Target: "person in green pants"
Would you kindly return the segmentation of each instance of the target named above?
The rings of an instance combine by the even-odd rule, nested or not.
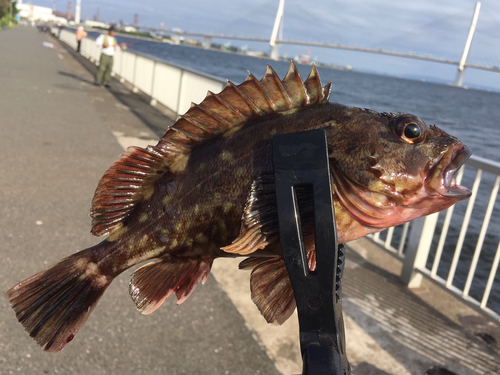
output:
[[[118,45],[116,41],[115,35],[116,31],[114,26],[110,26],[107,34],[101,34],[96,40],[97,46],[101,48],[101,53],[99,65],[97,72],[96,72],[94,84],[99,86],[103,84],[107,87],[110,87],[109,82],[111,78],[111,74],[113,66],[113,59],[115,52],[115,50]]]

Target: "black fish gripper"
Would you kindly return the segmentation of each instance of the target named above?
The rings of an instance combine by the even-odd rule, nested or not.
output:
[[[300,342],[303,361],[303,375],[351,375],[350,366],[347,359],[345,345],[345,335],[341,299],[341,283],[345,259],[345,249],[343,245],[338,246],[333,206],[326,134],[324,128],[302,132],[279,135],[273,138],[273,153],[274,171],[279,223],[280,241],[284,259],[296,300],[300,330]],[[316,270],[310,271],[301,228],[301,219],[296,189],[308,187],[312,195],[314,211],[314,234],[316,257]]]

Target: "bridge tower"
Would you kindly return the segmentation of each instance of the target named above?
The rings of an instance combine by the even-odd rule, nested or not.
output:
[[[68,2],[67,15],[67,19],[69,22],[72,18],[72,3],[70,2]]]
[[[279,39],[282,39],[282,35],[283,19],[284,4],[285,0],[280,0],[280,1],[275,21],[270,41],[271,51],[271,58],[275,60],[279,59],[279,51],[280,43],[275,43],[279,32]]]
[[[466,67],[465,66],[469,52],[475,30],[481,4],[480,2],[477,2],[472,20],[471,25],[468,36],[462,56],[461,60],[460,60],[456,77],[455,82],[455,86],[462,86],[464,78],[465,72]]]
[[[76,24],[80,24],[81,20],[81,0],[76,0],[75,17],[75,22]]]

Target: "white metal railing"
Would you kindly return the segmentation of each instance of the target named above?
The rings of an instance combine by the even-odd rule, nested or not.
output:
[[[493,287],[500,259],[500,241],[497,248],[484,248],[484,240],[487,235],[499,236],[500,228],[490,228],[489,224],[499,189],[500,177],[500,163],[473,156],[466,163],[469,169],[476,171],[472,189],[473,193],[467,204],[447,278],[438,275],[438,269],[442,262],[443,251],[455,237],[449,234],[454,213],[455,205],[447,210],[443,222],[439,223],[439,214],[434,214],[376,234],[369,237],[375,242],[402,259],[404,263],[401,278],[410,287],[419,287],[422,275],[430,277],[443,287],[461,296],[467,301],[492,317],[500,319],[500,308],[494,311],[486,307]],[[192,103],[203,100],[208,90],[219,93],[223,88],[226,82],[219,78],[164,62],[155,58],[126,50],[117,50],[113,70],[116,75],[133,86],[134,91],[141,91],[150,97],[153,105],[157,101],[178,115],[187,111]],[[457,268],[465,262],[461,258],[464,241],[470,232],[469,226],[474,208],[477,208],[476,199],[484,173],[493,176],[494,181],[490,190],[490,197],[476,243],[475,251],[468,271],[464,287],[460,289],[453,285]],[[492,253],[496,251],[482,297],[477,300],[469,295],[480,255],[485,251]],[[83,38],[81,46],[81,54],[94,62],[99,62],[100,50],[92,38]],[[76,37],[74,33],[63,29],[60,39],[74,48],[76,47]],[[436,249],[431,267],[427,268],[429,256],[434,245]],[[465,167],[456,175],[457,185],[463,180]],[[435,234],[438,225],[441,230],[439,235]]]
[[[416,287],[420,286],[422,275],[428,276],[442,286],[458,295],[493,318],[500,319],[500,308],[490,309],[487,305],[494,285],[500,259],[500,228],[497,223],[500,219],[499,209],[495,210],[500,184],[500,163],[479,157],[473,155],[466,163],[466,168],[462,168],[456,175],[457,185],[464,179],[464,173],[469,175],[468,179],[472,184],[472,194],[468,201],[464,212],[456,214],[454,205],[447,210],[441,223],[438,222],[439,214],[433,214],[396,228],[392,228],[369,237],[375,242],[402,259],[404,263],[401,278],[409,287]],[[492,259],[490,269],[487,278],[483,278],[484,290],[480,298],[474,298],[470,294],[474,278],[477,277],[477,268],[481,255],[486,255]],[[450,244],[456,240],[456,244],[451,259],[447,276],[443,277],[438,274],[438,267],[447,267],[442,258],[445,246]],[[460,228],[458,235],[449,235],[452,219],[455,211],[455,217],[462,218]],[[470,260],[463,253],[464,243],[475,243],[474,251]],[[454,286],[458,266],[462,269],[462,277],[465,281],[463,287]],[[484,239],[488,236],[499,244],[490,240],[486,248]],[[473,223],[481,223],[480,229],[475,225],[471,229],[471,218]],[[490,225],[492,216],[495,216],[495,226]],[[482,202],[477,201],[478,196],[483,197]],[[400,235],[394,240],[395,231]],[[431,264],[429,255],[434,256]],[[440,234],[435,232],[439,226]],[[498,279],[495,284],[500,287]],[[481,184],[485,186],[480,190]],[[487,259],[485,264],[489,266]]]
[[[120,82],[126,82],[133,86],[134,93],[140,91],[150,97],[152,104],[160,103],[178,115],[186,112],[190,107],[192,102],[201,102],[205,97],[208,91],[218,93],[225,87],[226,81],[220,78],[162,61],[153,57],[127,50],[117,49],[114,58],[113,73],[120,78]],[[82,40],[80,52],[91,61],[97,63],[100,57],[100,50],[93,39],[87,37]],[[61,33],[60,40],[76,49],[76,34],[64,29]]]

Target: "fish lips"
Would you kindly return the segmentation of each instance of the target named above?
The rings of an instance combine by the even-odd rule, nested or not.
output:
[[[444,154],[440,161],[430,170],[430,175],[434,176],[430,184],[431,189],[443,197],[453,198],[457,200],[462,200],[471,197],[471,192],[468,188],[456,184],[455,175],[465,162],[471,156],[472,152],[469,147],[460,142],[457,144]]]

